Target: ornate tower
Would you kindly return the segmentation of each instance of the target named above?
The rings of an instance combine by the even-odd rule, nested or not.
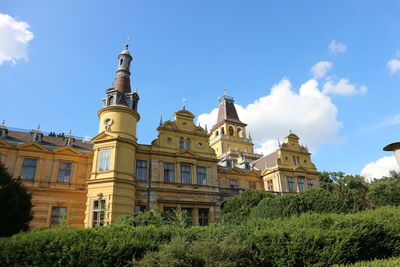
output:
[[[228,167],[238,166],[244,168],[249,168],[249,163],[261,157],[262,155],[255,154],[251,137],[246,135],[246,127],[247,125],[240,120],[235,107],[233,97],[225,95],[219,98],[219,107],[217,121],[215,125],[211,128],[210,144],[215,151],[218,159],[220,159],[220,163]]]
[[[85,227],[93,227],[97,225],[103,225],[114,222],[117,217],[123,215],[133,215],[135,203],[136,182],[134,175],[134,170],[135,154],[137,145],[136,130],[136,125],[140,118],[137,110],[139,97],[136,92],[132,93],[130,83],[130,65],[132,58],[128,49],[128,44],[118,57],[118,66],[115,81],[112,87],[106,90],[106,96],[103,100],[103,108],[97,113],[100,120],[99,127],[99,134],[92,139],[94,146],[94,155],[91,176],[88,182],[88,189],[85,218]]]

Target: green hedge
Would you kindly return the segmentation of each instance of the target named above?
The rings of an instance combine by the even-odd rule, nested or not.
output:
[[[240,225],[217,224],[206,227],[196,227],[186,228],[174,226],[111,226],[92,229],[51,229],[18,234],[10,238],[0,238],[0,266],[45,266],[49,265],[76,266],[125,266],[137,263],[141,266],[162,266],[305,266],[309,265],[324,266],[335,264],[348,264],[366,260],[381,259],[400,256],[400,208],[385,207],[380,209],[350,214],[327,214],[307,213],[288,218],[266,219],[253,218]]]

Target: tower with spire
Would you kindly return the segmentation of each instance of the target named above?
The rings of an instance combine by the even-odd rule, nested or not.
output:
[[[263,156],[255,153],[254,152],[253,144],[250,135],[247,138],[246,129],[247,125],[240,120],[234,104],[234,98],[226,94],[226,88],[224,91],[224,96],[219,98],[219,104],[218,115],[216,123],[211,129],[210,144],[216,152],[217,157],[222,165],[229,167],[237,166],[243,168],[250,168],[249,163]]]
[[[106,96],[103,100],[103,108],[99,110],[98,114],[99,120],[99,126],[98,135],[92,138],[94,153],[91,176],[88,182],[88,189],[85,218],[85,227],[93,227],[97,225],[105,225],[114,222],[117,217],[123,215],[133,215],[135,203],[136,183],[134,175],[134,165],[136,154],[137,143],[136,132],[136,126],[140,116],[137,110],[139,98],[137,92],[131,92],[130,75],[130,66],[132,61],[132,57],[126,45],[124,50],[118,55],[118,65],[116,73],[115,81],[112,87],[106,90]]]

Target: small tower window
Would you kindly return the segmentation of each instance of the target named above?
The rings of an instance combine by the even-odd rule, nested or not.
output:
[[[190,138],[187,138],[186,141],[186,149],[190,149],[191,143]]]
[[[114,97],[112,96],[111,95],[108,99],[108,106],[113,105]]]
[[[230,126],[229,129],[229,135],[232,136],[234,135],[234,130],[232,126]]]
[[[237,136],[241,138],[243,137],[242,134],[242,130],[243,129],[239,128],[237,130]]]
[[[123,58],[121,58],[120,60],[120,64],[121,66],[123,62]]]
[[[219,134],[219,132],[217,130],[215,136],[218,136]]]
[[[224,135],[225,135],[225,131],[223,126],[221,129],[221,134]]]
[[[179,139],[179,147],[180,149],[184,149],[184,139],[185,138],[181,137]]]

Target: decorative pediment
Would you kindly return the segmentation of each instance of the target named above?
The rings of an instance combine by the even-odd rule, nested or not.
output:
[[[192,152],[194,151],[187,150],[183,150],[179,152],[175,155],[182,157],[186,157],[199,158],[201,157],[196,153]]]
[[[65,147],[58,148],[54,150],[53,151],[53,152],[62,154],[67,155],[82,155],[82,153],[81,153],[77,150],[69,146],[63,146]]]
[[[249,175],[260,176],[260,172],[259,172],[255,170],[250,170],[246,173]]]
[[[13,147],[13,146],[9,144],[9,143],[5,141],[0,139],[0,147]]]
[[[118,135],[110,132],[102,132],[91,139],[92,142],[101,141],[112,139],[114,139],[118,137]]]
[[[265,169],[261,171],[261,175],[265,175],[271,172],[271,169],[269,168],[263,168]]]
[[[177,129],[177,128],[176,124],[172,121],[166,121],[166,123],[165,121],[161,127],[169,129]]]
[[[17,146],[18,149],[22,149],[33,150],[46,152],[44,151],[50,151],[41,145],[35,142],[30,142],[28,143],[22,144]]]

